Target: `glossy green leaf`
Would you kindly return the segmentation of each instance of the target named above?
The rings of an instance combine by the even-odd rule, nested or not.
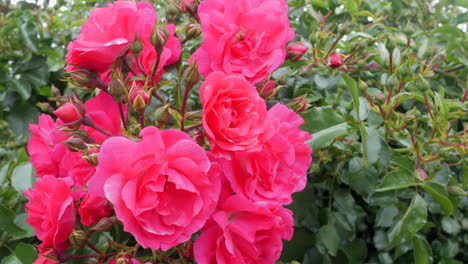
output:
[[[15,253],[16,257],[22,262],[20,263],[32,263],[36,260],[37,256],[37,252],[34,246],[21,242],[16,246]]]
[[[415,179],[413,175],[407,171],[401,170],[397,171],[394,171],[387,174],[384,178],[382,184],[381,183],[376,191],[378,192],[382,192],[401,189],[410,187],[416,185]]]
[[[334,226],[334,225],[330,223],[320,228],[319,232],[318,230],[316,241],[317,241],[317,247],[322,250],[333,256],[336,256],[339,246],[340,242],[340,238]]]
[[[332,126],[340,124],[344,122],[344,118],[340,115],[334,110],[328,107],[317,107],[303,113],[302,116],[305,120],[305,124],[300,128],[312,133],[328,128]]]
[[[35,180],[35,175],[33,172],[33,168],[31,164],[32,163],[26,162],[21,164],[20,164],[14,168],[11,179],[12,185],[14,188],[20,192],[32,188]]]
[[[342,124],[335,125],[325,129],[312,134],[312,138],[308,143],[312,150],[321,148],[328,145],[336,139],[336,137],[340,137],[345,136],[348,132],[349,126],[345,123],[340,123]]]
[[[431,257],[432,253],[432,250],[429,244],[425,238],[419,235],[415,235],[413,239],[413,245],[414,263],[417,264],[428,264],[432,263]]]
[[[450,215],[454,209],[453,205],[448,197],[448,193],[447,192],[443,186],[437,183],[433,182],[425,182],[419,185],[426,191],[440,204],[446,215]]]

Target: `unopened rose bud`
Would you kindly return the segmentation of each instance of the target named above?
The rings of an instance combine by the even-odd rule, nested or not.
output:
[[[83,117],[85,113],[85,108],[84,106],[81,102],[73,100],[66,103],[61,106],[56,110],[53,113],[59,118],[66,124],[69,124],[79,122]]]
[[[286,54],[287,59],[288,59],[294,62],[300,60],[298,59],[302,58],[308,49],[303,43],[299,42],[295,43],[293,43],[288,46],[287,49],[287,56]]]
[[[98,165],[98,155],[97,153],[94,153],[81,157],[85,160],[91,165],[95,166]]]
[[[428,176],[426,172],[421,168],[417,168],[415,172],[416,177],[422,182],[426,180]]]
[[[204,146],[205,142],[205,137],[202,131],[198,130],[199,129],[194,129],[189,132],[189,137],[190,135],[193,139],[194,138],[198,145],[203,146]]]
[[[468,194],[468,193],[467,193],[459,186],[453,185],[455,186],[448,186],[446,187],[449,192],[455,195],[467,196]]]
[[[182,12],[196,13],[197,11],[198,5],[197,1],[191,0],[181,0],[180,8]]]
[[[161,107],[156,110],[154,115],[157,123],[157,127],[162,128],[163,128],[166,123],[170,121],[171,116],[169,112],[169,108],[170,106],[171,105],[167,104]]]
[[[141,42],[136,34],[136,33],[134,34],[136,35],[134,41],[130,44],[129,49],[131,50],[135,57],[138,57],[143,48],[143,46]]]
[[[403,32],[407,35],[412,35],[415,31],[415,29],[412,23],[408,21],[408,22],[403,29]]]
[[[87,145],[82,141],[84,140],[74,137],[69,137],[64,143],[70,151],[75,152],[81,151],[87,149]]]
[[[308,102],[305,99],[305,95],[303,95],[293,99],[291,102],[287,104],[288,107],[298,113],[299,113],[303,112],[307,110],[309,106]]]
[[[85,231],[81,230],[74,230],[70,236],[69,239],[71,246],[75,248],[80,248],[84,246],[87,240],[87,236]]]
[[[359,80],[358,87],[362,92],[365,92],[368,88],[368,87],[367,83],[361,80]]]
[[[58,263],[59,261],[59,254],[56,250],[52,249],[47,249],[41,248],[39,245],[39,251],[38,253],[48,260],[53,261]]]
[[[139,110],[145,109],[149,102],[149,98],[148,94],[143,88],[135,86],[130,92],[129,97],[129,101],[132,107],[138,110]]]
[[[108,87],[108,91],[111,96],[113,97],[116,102],[121,103],[123,102],[125,95],[125,85],[122,80],[117,78],[113,78],[110,82]]]
[[[153,29],[153,31],[150,40],[152,44],[156,49],[157,51],[162,49],[167,41],[168,35],[169,37],[169,32],[165,24],[164,24],[161,26],[155,25]]]
[[[92,78],[92,73],[89,71],[85,69],[79,69],[69,72],[70,76],[68,79],[72,84],[79,87],[88,86],[89,83]]]
[[[194,61],[185,69],[184,74],[184,79],[186,87],[186,89],[190,89],[194,87],[200,80],[200,73],[199,73],[197,65],[196,60],[192,60]]]
[[[344,35],[350,32],[350,29],[348,23],[344,23],[344,24],[339,25],[338,30],[339,33],[343,35]]]
[[[424,77],[420,76],[419,75],[419,79],[416,82],[416,84],[417,88],[421,91],[425,91],[430,88],[430,84],[429,83]]]
[[[170,21],[174,21],[176,16],[178,15],[179,11],[179,9],[171,3],[171,4],[168,5],[166,9],[166,13],[170,19]]]
[[[202,31],[201,32],[201,28],[199,24],[189,24],[185,29],[186,37],[187,39],[191,39],[196,37],[200,35]]]
[[[99,231],[103,231],[108,230],[115,224],[119,222],[118,221],[117,217],[113,216],[112,217],[108,217],[100,219],[96,225],[89,230]]]
[[[264,99],[268,100],[274,97],[277,93],[280,90],[281,86],[278,86],[278,88],[273,80],[269,80],[267,79],[266,81],[262,81],[258,83],[255,85],[260,96]]]
[[[330,67],[335,68],[337,68],[343,65],[344,62],[342,57],[341,54],[333,53],[335,54],[330,55],[329,59],[329,63]]]

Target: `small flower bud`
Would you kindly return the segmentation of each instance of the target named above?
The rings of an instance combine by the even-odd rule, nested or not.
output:
[[[199,24],[189,24],[185,29],[186,37],[187,39],[191,39],[196,37],[200,35],[202,31],[201,32],[201,28]]]
[[[368,87],[367,83],[361,80],[359,80],[358,86],[360,90],[360,91],[364,92],[367,91]]]
[[[91,72],[85,69],[79,69],[69,72],[70,76],[68,79],[72,84],[79,87],[88,86],[89,82],[90,84],[91,74],[92,76]]]
[[[96,225],[89,230],[100,231],[105,231],[110,229],[114,224],[118,223],[118,221],[117,217],[113,216],[111,217],[107,217],[100,219]]]
[[[291,61],[295,62],[299,60],[305,54],[308,49],[304,44],[300,42],[290,44],[287,48],[287,53],[286,57]]]
[[[59,118],[66,124],[76,123],[80,121],[83,117],[85,113],[85,107],[82,103],[77,100],[72,99],[68,102],[64,104],[57,109],[53,113]]]
[[[403,32],[407,35],[412,35],[415,31],[415,29],[412,23],[408,21],[408,22],[403,29]]]
[[[415,174],[418,180],[420,180],[422,182],[426,180],[428,176],[426,172],[421,168],[418,168],[415,170]]]
[[[87,240],[87,236],[85,231],[81,230],[74,230],[70,236],[69,239],[71,246],[75,248],[80,248],[84,246]]]
[[[148,105],[150,98],[148,94],[143,88],[136,86],[134,86],[130,92],[129,97],[129,101],[132,107],[138,110],[142,110],[143,109]]]
[[[70,151],[75,152],[81,151],[87,149],[87,145],[82,141],[84,140],[75,137],[71,137],[64,141],[64,143]]]
[[[39,254],[43,256],[43,257],[47,259],[58,263],[59,261],[59,254],[56,250],[52,249],[43,249],[39,248]]]
[[[300,96],[295,98],[287,104],[288,107],[298,113],[300,113],[306,111],[310,105],[308,103],[305,99],[305,95]]]
[[[345,24],[340,24],[338,28],[338,32],[343,35],[347,34],[351,31],[350,30],[348,23],[343,23]]]
[[[330,67],[335,68],[337,68],[343,65],[344,62],[342,57],[341,54],[337,54],[335,53],[331,55],[330,55],[329,59],[329,63]]]
[[[278,88],[273,80],[269,80],[269,78],[267,78],[256,84],[255,85],[260,96],[264,99],[268,100],[274,97],[280,89],[283,86],[278,86]]]
[[[123,102],[125,94],[125,85],[121,79],[117,78],[113,78],[110,82],[108,87],[108,91],[111,96],[113,97],[116,102],[121,103]]]
[[[171,3],[171,4],[168,5],[166,9],[166,13],[172,22],[173,21],[174,21],[176,16],[178,15],[179,11],[179,10],[175,5]]]
[[[95,166],[98,165],[98,155],[97,153],[93,153],[82,157],[85,160],[91,165]]]
[[[135,32],[135,37],[134,41],[130,44],[129,49],[131,50],[135,57],[138,57],[143,48],[143,46],[141,42]]]
[[[170,105],[168,104],[165,105],[159,108],[155,111],[155,118],[157,123],[157,127],[162,128],[163,128],[166,123],[170,120],[171,116],[169,112],[169,109]]]
[[[180,8],[182,12],[196,13],[198,8],[198,1],[190,0],[181,0]]]
[[[184,79],[186,87],[186,89],[190,89],[194,87],[200,80],[200,73],[199,73],[197,65],[196,60],[193,60],[187,68],[185,69],[184,74]]]
[[[430,88],[430,84],[429,83],[424,77],[420,76],[419,75],[419,79],[416,82],[416,84],[417,88],[421,91],[425,91]]]
[[[153,31],[150,40],[153,46],[155,47],[157,51],[162,49],[166,42],[169,35],[168,29],[167,28],[165,24],[164,24],[161,26],[155,25],[153,29]]]

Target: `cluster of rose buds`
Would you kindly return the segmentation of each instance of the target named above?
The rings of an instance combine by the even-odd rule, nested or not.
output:
[[[271,99],[280,89],[270,77],[272,72],[284,63],[286,57],[292,61],[298,61],[308,49],[302,43],[287,45],[295,35],[290,27],[285,0],[269,0],[260,6],[258,0],[226,1],[222,0],[180,1],[179,9],[198,19],[200,24],[187,26],[186,37],[192,38],[202,34],[203,40],[201,45],[181,72],[184,95],[180,106],[158,93],[166,66],[180,61],[182,47],[174,25],[158,22],[154,8],[147,2],[118,1],[93,10],[77,39],[69,44],[67,58],[70,84],[98,94],[87,102],[73,95],[55,98],[59,106],[53,113],[57,118],[42,113],[38,123],[30,125],[32,136],[27,146],[38,178],[34,187],[24,193],[30,199],[26,206],[28,223],[32,225],[39,240],[39,257],[35,263],[56,263],[81,258],[95,258],[101,263],[154,263],[171,248],[176,248],[180,258],[193,259],[198,263],[239,263],[239,258],[248,263],[274,263],[281,255],[283,239],[291,240],[294,223],[291,211],[282,206],[292,203],[291,195],[305,187],[311,159],[311,151],[305,141],[310,140],[310,134],[298,128],[304,123],[298,113],[308,108],[305,97],[298,97],[289,104],[290,108],[279,103],[268,109],[264,99]],[[90,233],[108,230],[119,225],[135,239],[137,245],[121,245],[107,237],[110,246],[97,250],[90,240]],[[189,112],[189,93],[196,88],[202,77],[206,78],[198,90],[202,107],[200,115]],[[97,255],[72,255],[70,248],[90,247]],[[153,100],[163,105],[154,111],[154,120],[148,120],[145,115]],[[138,247],[151,250],[152,258],[138,256]],[[198,120],[198,124],[186,128],[185,120]],[[175,124],[169,121],[176,114]],[[195,233],[201,234],[192,242]]]

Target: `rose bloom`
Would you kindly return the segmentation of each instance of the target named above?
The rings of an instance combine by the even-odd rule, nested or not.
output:
[[[72,193],[70,186],[66,181],[54,177],[54,176],[47,175],[38,179],[33,188],[23,192],[30,199],[26,206],[26,211],[28,214],[26,221],[35,229],[35,233],[39,240],[44,242],[39,246],[43,248],[53,248],[62,254],[69,247],[69,237],[76,225],[75,220],[75,214]]]
[[[178,61],[180,57],[181,53],[181,45],[180,41],[175,35],[176,28],[174,24],[168,24],[167,27],[169,35],[163,49],[158,66],[157,73],[153,76],[156,76],[152,83],[157,83],[162,76],[164,72],[164,66],[172,64]],[[151,76],[155,63],[157,59],[157,53],[154,47],[151,43],[149,39],[142,38],[140,39],[143,48],[138,57],[139,62],[145,73],[142,73],[137,66],[135,57],[133,60],[133,63],[135,71],[140,74],[145,74]]]
[[[155,10],[149,2],[142,2],[134,3],[130,1],[117,1],[107,5],[107,7],[93,9],[87,22],[81,26],[81,31],[76,40],[69,43],[68,48],[69,52],[66,56],[66,62],[72,65],[66,67],[67,72],[77,68],[74,64],[99,73],[106,72],[114,62],[129,46],[134,41],[135,33],[141,38],[149,38],[152,32],[153,27],[157,17]]]
[[[270,138],[274,132],[273,125],[268,116],[265,102],[259,95],[255,87],[242,76],[237,74],[227,75],[221,72],[212,72],[202,85],[200,89],[200,96],[203,107],[203,125],[206,134],[210,141],[212,149],[215,153],[219,150],[224,151],[253,151],[260,150],[264,142]]]
[[[75,187],[81,188],[85,187],[90,177],[94,174],[95,166],[90,165],[86,160],[82,159],[82,152],[71,152],[65,145],[60,143],[67,140],[68,136],[63,132],[58,130],[65,122],[58,118],[55,123],[49,115],[42,114],[39,118],[38,124],[30,124],[30,128],[32,136],[28,143],[27,147],[31,162],[36,171],[36,176],[52,175],[59,178],[67,178],[72,180]],[[111,133],[117,135],[121,135],[121,123],[118,105],[109,94],[103,92],[85,103],[86,109],[86,114],[97,126],[105,129]],[[100,143],[109,137],[93,128],[82,126],[80,127],[87,132],[93,141]]]
[[[89,226],[93,225],[93,224],[101,219],[109,216],[113,213],[113,209],[106,199],[99,196],[96,196],[91,194],[87,194],[81,203],[79,209],[79,213],[81,217],[81,221],[84,225]]]
[[[307,172],[312,160],[310,147],[303,142],[311,139],[310,133],[300,130],[298,127],[304,123],[303,119],[293,111],[281,104],[277,104],[269,110],[268,114],[271,120],[273,120],[275,128],[275,135],[267,141],[261,151],[253,152],[236,152],[231,154],[231,158],[225,161],[223,170],[234,192],[242,195],[253,201],[259,201],[281,205],[288,204],[292,202],[291,194],[301,190],[305,187],[307,179]]]
[[[203,35],[203,41],[200,47],[195,53],[195,57],[198,63],[199,71],[206,76],[213,71],[222,71],[226,73],[238,73],[244,75],[246,79],[253,83],[260,81],[283,64],[286,56],[286,45],[294,36],[294,32],[290,27],[288,16],[288,7],[285,0],[239,0],[235,1],[215,0],[206,0],[201,2],[198,9]]]
[[[166,250],[190,239],[190,237],[202,227],[216,206],[219,193],[219,184],[218,175],[210,171],[211,165],[206,152],[191,138],[186,134],[180,131],[172,130],[161,131],[155,127],[148,127],[141,131],[141,139],[138,143],[123,137],[111,137],[103,143],[98,157],[99,163],[95,174],[89,183],[89,193],[107,198],[114,206],[114,210],[118,219],[122,222],[125,231],[131,233],[139,244],[146,248]]]
[[[282,207],[268,207],[250,202],[240,196],[234,195],[223,202],[218,211],[213,214],[212,218],[205,226],[201,235],[195,240],[194,249],[194,256],[197,263],[202,264],[271,264],[278,260],[281,254],[282,248],[282,239],[291,240],[293,233],[293,227],[294,223],[291,211]]]

